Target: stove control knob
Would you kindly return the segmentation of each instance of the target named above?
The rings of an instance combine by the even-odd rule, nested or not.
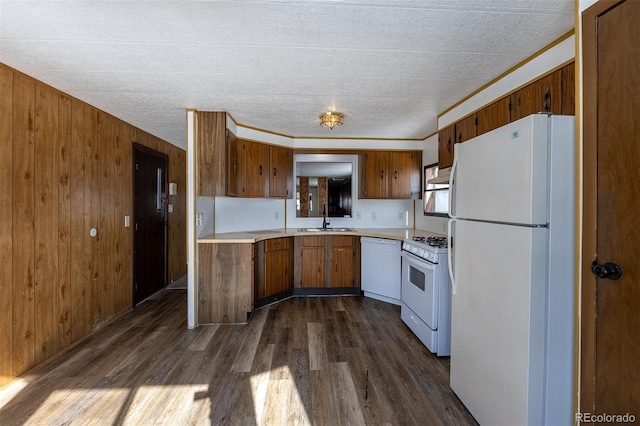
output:
[[[415,254],[417,254],[418,250],[418,248],[417,247],[413,247],[412,245],[411,250],[411,252]]]
[[[429,253],[424,250],[420,250],[420,257],[424,258],[428,258],[429,254]]]

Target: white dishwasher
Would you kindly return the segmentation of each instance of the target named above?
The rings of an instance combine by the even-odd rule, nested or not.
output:
[[[388,239],[365,237],[361,237],[361,288],[365,296],[398,305],[401,305],[401,241]]]

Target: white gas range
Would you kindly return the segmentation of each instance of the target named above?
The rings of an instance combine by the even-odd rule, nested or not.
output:
[[[451,286],[448,272],[447,247],[447,237],[414,237],[403,242],[402,247],[401,318],[428,349],[439,356],[449,356],[451,337],[450,333],[451,317]]]

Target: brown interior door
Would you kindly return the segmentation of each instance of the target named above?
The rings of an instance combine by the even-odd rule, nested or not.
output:
[[[134,305],[140,302],[166,286],[167,278],[167,214],[166,210],[167,186],[167,157],[159,152],[134,144],[133,153],[134,216],[133,218],[134,246],[133,267],[134,271],[133,294]]]
[[[596,414],[640,414],[640,259],[640,223],[637,218],[640,194],[640,92],[640,2],[628,0],[624,2],[600,1],[583,13],[584,69],[584,201],[581,368],[581,390],[580,411]]]

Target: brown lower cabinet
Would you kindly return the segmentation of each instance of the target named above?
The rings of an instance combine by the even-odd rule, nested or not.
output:
[[[325,237],[323,236],[310,236],[308,237],[298,237],[296,241],[301,242],[300,252],[299,273],[297,274],[300,278],[294,281],[300,284],[296,287],[307,288],[313,288],[324,287],[325,279]]]
[[[345,287],[355,287],[355,253],[354,246],[355,244],[354,237],[348,236],[331,236],[329,269],[330,279],[328,283],[330,287],[338,288]]]
[[[253,258],[253,245],[244,243],[222,243],[218,244],[202,243],[197,245],[199,250],[198,273],[198,324],[219,323],[239,323],[246,322],[254,307],[253,294],[254,279]]]
[[[359,236],[327,235],[325,236],[309,236],[295,237],[294,257],[297,259],[294,266],[294,293],[299,289],[319,289],[360,288],[360,251]]]
[[[286,237],[266,240],[256,243],[257,251],[257,257],[256,274],[257,272],[256,287],[257,293],[256,298],[258,301],[265,298],[269,298],[276,295],[288,292],[290,293],[293,287],[293,237]]]
[[[360,291],[360,240],[359,236],[335,235],[284,237],[265,240],[254,243],[198,243],[199,256],[198,269],[198,324],[247,322],[253,309],[292,295],[355,294]]]

